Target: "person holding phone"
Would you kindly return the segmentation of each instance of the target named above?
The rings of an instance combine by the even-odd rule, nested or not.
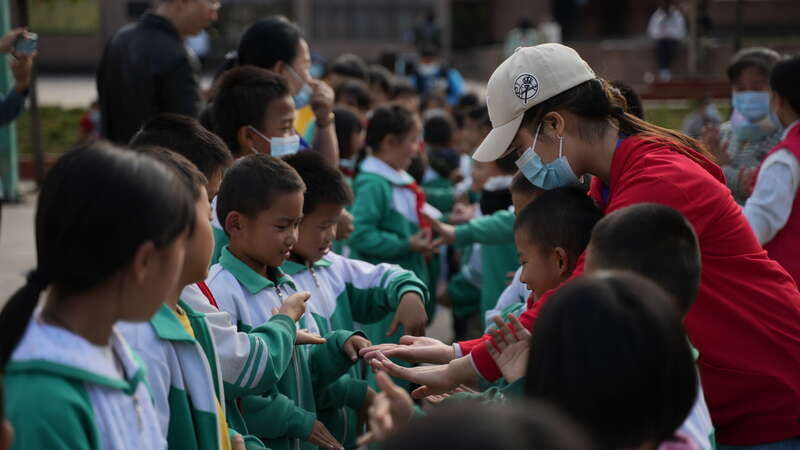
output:
[[[22,28],[17,28],[0,37],[0,53],[10,55],[9,61],[15,84],[13,88],[4,96],[0,93],[0,126],[4,125],[13,121],[21,114],[27,97],[32,72],[33,60],[36,54],[35,45],[27,44],[18,48],[17,42],[21,41],[32,42],[29,36],[36,36]]]

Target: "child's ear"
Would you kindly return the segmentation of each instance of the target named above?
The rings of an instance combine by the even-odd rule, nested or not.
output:
[[[223,224],[224,231],[229,235],[235,234],[243,230],[244,226],[244,218],[240,212],[236,211],[230,211],[227,215]]]
[[[131,266],[132,275],[137,283],[142,283],[147,277],[147,272],[153,267],[155,258],[157,251],[155,245],[152,241],[148,241],[141,244],[137,249],[132,259]]]
[[[561,276],[565,276],[569,274],[570,263],[570,259],[568,254],[564,249],[560,247],[556,247],[554,250],[555,259],[558,266],[559,273]]]
[[[241,154],[245,155],[251,153],[249,152],[254,146],[254,140],[250,133],[252,133],[247,126],[241,126],[237,131],[236,137],[238,143],[241,150]]]

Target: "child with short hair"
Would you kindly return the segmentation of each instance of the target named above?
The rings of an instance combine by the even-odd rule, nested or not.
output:
[[[302,218],[304,183],[295,170],[281,160],[265,155],[251,155],[236,162],[227,172],[218,194],[217,215],[231,241],[223,250],[219,262],[210,269],[207,283],[221,310],[230,313],[240,329],[246,331],[269,320],[290,294],[297,291],[295,282],[280,269],[297,241],[297,229]],[[261,397],[251,396],[241,397],[241,407],[249,432],[261,438],[272,449],[288,449],[292,447],[313,448],[317,446],[337,449],[340,445],[316,416],[315,395],[346,372],[357,359],[358,349],[370,343],[356,332],[338,330],[325,334],[326,344],[309,347],[301,345],[296,346],[291,363],[294,370],[287,370],[269,395]],[[300,325],[315,333],[319,329],[314,319],[306,312],[299,320]]]
[[[800,284],[800,258],[797,251],[800,233],[800,198],[797,194],[800,183],[800,90],[797,81],[800,76],[800,56],[796,55],[776,63],[771,72],[769,79],[771,93],[771,118],[785,128],[781,141],[769,153],[757,170],[754,176],[753,192],[744,207],[743,211],[757,238],[768,252],[770,257],[779,262],[793,278],[796,283]]]
[[[6,410],[15,430],[17,448],[67,448],[162,449],[166,446],[148,389],[142,381],[144,369],[114,324],[121,320],[141,322],[148,320],[170,293],[175,291],[184,257],[186,236],[196,216],[190,193],[171,171],[150,157],[98,142],[63,154],[47,175],[38,199],[36,222],[38,268],[28,276],[27,283],[8,300],[0,315],[0,360],[5,376],[4,385]],[[36,310],[40,294],[50,287],[44,308]]]
[[[384,262],[396,264],[411,271],[430,288],[437,282],[430,272],[426,260],[432,253],[430,229],[422,213],[426,206],[424,193],[414,180],[406,171],[419,150],[421,128],[418,117],[399,105],[377,108],[367,127],[367,144],[373,153],[361,163],[354,185],[355,201],[351,209],[355,228],[348,241],[353,257],[375,264]],[[387,338],[386,333],[390,330],[391,318],[378,323],[365,326],[366,333],[379,342],[387,341],[396,342],[401,334],[395,333]]]
[[[449,214],[453,208],[456,198],[455,190],[453,181],[459,167],[460,160],[458,152],[452,147],[455,133],[455,124],[450,114],[445,111],[436,110],[427,114],[423,124],[423,136],[428,166],[424,173],[421,185],[425,192],[427,201],[444,214]]]
[[[623,208],[605,216],[595,227],[586,253],[585,274],[594,273],[601,270],[626,270],[648,278],[656,283],[671,296],[681,317],[685,317],[692,306],[699,290],[702,266],[698,241],[692,225],[678,211],[663,205],[644,203]],[[696,401],[691,413],[679,429],[695,442],[700,449],[709,450],[715,447],[714,429],[699,380]],[[693,355],[696,361],[700,353],[692,347]]]
[[[356,165],[358,161],[365,143],[365,130],[364,123],[353,109],[345,106],[338,106],[334,109],[336,133],[340,155],[339,162],[339,169],[345,177],[347,184],[351,186],[356,173]]]
[[[225,72],[217,82],[214,88],[211,116],[215,133],[225,141],[235,158],[252,153],[268,154],[277,157],[296,153],[300,147],[300,136],[295,132],[294,123],[296,115],[295,106],[289,86],[285,79],[273,72],[253,66],[240,66]]]
[[[424,304],[428,301],[428,289],[412,272],[390,264],[373,264],[344,257],[330,251],[339,217],[352,199],[352,194],[342,175],[315,153],[301,152],[284,160],[299,173],[306,186],[302,220],[296,245],[292,248],[292,255],[280,268],[292,277],[299,288],[311,292],[312,298],[307,305],[322,334],[335,330],[355,330],[362,324],[374,323],[388,316],[393,316],[390,332],[401,325],[409,334],[424,334],[427,317]],[[317,398],[320,419],[345,448],[356,448],[355,439],[358,435],[359,414],[364,415],[374,394],[356,365],[350,371],[320,394]]]

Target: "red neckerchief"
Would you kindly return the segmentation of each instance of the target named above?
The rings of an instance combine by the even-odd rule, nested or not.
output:
[[[208,300],[210,304],[214,306],[215,308],[219,310],[219,307],[212,293],[204,281],[202,281],[197,283],[197,285],[200,290]]]
[[[430,225],[423,214],[423,210],[426,202],[426,197],[423,189],[419,187],[416,181],[402,186],[411,190],[415,194],[416,198],[416,211],[420,229],[426,229],[430,228]]]

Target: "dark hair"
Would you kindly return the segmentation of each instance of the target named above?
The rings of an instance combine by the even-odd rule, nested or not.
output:
[[[661,442],[671,437],[689,414],[696,398],[698,386],[697,375],[691,352],[675,308],[665,292],[651,281],[633,274],[605,273],[591,276],[584,276],[559,288],[543,307],[534,329],[525,385],[525,393],[533,398],[551,402],[573,418],[588,431],[593,442],[603,449],[635,448],[647,441]]]
[[[625,111],[625,98],[612,88],[607,81],[600,79],[592,79],[573,87],[532,107],[525,112],[521,126],[534,131],[548,112],[564,110],[581,118],[577,124],[577,131],[581,138],[588,141],[601,139],[608,128],[609,124],[616,123],[619,127],[619,132],[628,136],[637,136],[667,146],[697,162],[701,161],[695,152],[713,161],[716,160],[702,143],[679,132],[649,123]],[[545,134],[541,132],[539,139]]]
[[[35,223],[38,267],[29,274],[27,283],[13,294],[0,314],[0,365],[5,366],[25,330],[42,291],[50,285],[63,297],[90,289],[107,279],[130,261],[141,244],[151,241],[159,248],[167,247],[195,221],[194,204],[183,184],[174,173],[150,157],[99,142],[67,152],[59,158],[44,180],[38,199]]]
[[[675,209],[662,205],[650,203],[643,203],[620,209],[608,215],[598,222],[593,231],[590,243],[591,257],[599,269],[629,270],[652,280],[676,298],[679,311],[684,316],[689,310],[700,288],[701,260],[698,239],[691,224]]]
[[[412,95],[415,96],[419,96],[419,94],[415,87],[407,80],[403,79],[398,79],[394,84],[392,92],[392,99],[396,99],[399,97]]]
[[[318,205],[330,203],[342,206],[350,205],[353,200],[353,195],[342,174],[336,169],[332,167],[317,152],[304,151],[283,158],[287,164],[296,170],[306,187],[304,198],[303,213],[307,215],[312,213]]]
[[[526,178],[522,172],[519,172],[513,176],[512,182],[509,188],[512,193],[527,194],[539,194],[545,191],[544,190],[534,185]]]
[[[264,121],[268,105],[273,101],[291,95],[287,82],[280,76],[273,72],[253,66],[241,66],[233,69],[225,73],[218,81],[215,88],[212,117],[215,131],[226,143],[235,157],[241,156],[243,152],[238,141],[238,133],[241,127],[250,125],[258,129]]]
[[[281,159],[262,154],[253,154],[237,160],[223,178],[217,198],[217,217],[224,230],[226,218],[230,212],[236,211],[249,217],[255,217],[261,212],[270,208],[276,195],[305,191],[305,184],[296,171]]]
[[[773,68],[770,77],[770,87],[772,91],[787,101],[795,113],[800,113],[800,88],[797,84],[800,74],[800,55],[796,55],[779,61]]]
[[[346,53],[337,57],[330,66],[329,73],[337,74],[345,77],[357,79],[363,81],[367,81],[369,68],[361,57],[350,53]]]
[[[449,179],[453,172],[459,169],[460,165],[460,154],[455,150],[448,147],[435,147],[433,148],[429,148],[427,152],[428,165],[442,178]]]
[[[435,113],[428,115],[423,124],[423,137],[426,143],[430,145],[442,147],[447,147],[451,145],[455,127],[454,121],[446,111],[437,110]]]
[[[536,244],[543,252],[559,247],[565,250],[569,254],[571,269],[580,255],[584,252],[590,240],[593,227],[602,217],[602,213],[589,196],[579,188],[575,186],[568,186],[543,192],[537,199],[524,207],[519,213],[514,225],[514,231],[524,230],[526,239],[530,242]]]
[[[516,174],[518,172],[518,168],[516,162],[519,157],[512,152],[501,157],[492,162],[492,163],[496,165],[501,172],[508,175]]]
[[[455,109],[467,112],[472,110],[481,106],[481,101],[479,97],[476,93],[472,92],[468,92],[460,96],[456,105]]]
[[[366,136],[366,144],[371,148],[373,152],[378,152],[382,141],[386,136],[391,135],[402,137],[412,129],[415,121],[415,115],[402,106],[396,105],[387,105],[374,110],[368,122]]]
[[[237,52],[239,65],[251,65],[271,70],[280,60],[290,66],[298,55],[298,49],[303,36],[302,30],[293,22],[282,16],[271,16],[250,26],[242,35]]]
[[[359,155],[350,155],[351,138],[354,134],[359,133],[363,130],[364,126],[359,116],[351,107],[339,105],[334,108],[334,118],[340,158],[349,159]]]
[[[492,127],[491,121],[488,112],[488,108],[484,105],[471,109],[467,116],[474,121],[480,126],[486,128],[491,129]]]
[[[527,450],[531,449],[554,450],[587,450],[593,448],[583,431],[561,412],[542,402],[521,401],[517,404],[491,405],[470,402],[435,409],[422,420],[416,420],[390,437],[382,446],[387,450],[434,450],[449,449],[472,450]]]
[[[355,80],[346,80],[337,87],[335,91],[335,98],[337,103],[343,103],[343,98],[347,97],[352,100],[352,105],[361,110],[370,110],[372,103],[372,99],[367,85],[363,81]]]
[[[391,72],[385,67],[374,63],[373,65],[369,66],[368,79],[369,84],[377,86],[389,96],[391,96],[394,84],[394,78]]]
[[[763,47],[749,47],[738,51],[730,60],[727,70],[727,76],[730,83],[734,84],[744,71],[750,68],[754,68],[761,72],[765,77],[769,77],[771,71],[776,62],[781,58],[779,53],[771,49]]]
[[[618,90],[625,100],[625,111],[645,121],[645,114],[643,105],[640,97],[636,91],[629,85],[622,81],[619,80],[610,82],[610,85],[614,88]]]
[[[204,187],[208,184],[208,180],[198,169],[192,162],[178,153],[164,147],[152,146],[145,146],[134,149],[135,151],[146,155],[160,162],[174,173],[190,194],[194,202],[200,198],[201,194],[200,188]]]
[[[151,146],[164,147],[181,155],[194,164],[207,179],[211,178],[215,173],[226,168],[232,164],[232,155],[223,140],[200,124],[197,120],[187,116],[171,113],[161,113],[148,121],[143,126],[134,136],[130,142],[129,147],[136,148]]]

